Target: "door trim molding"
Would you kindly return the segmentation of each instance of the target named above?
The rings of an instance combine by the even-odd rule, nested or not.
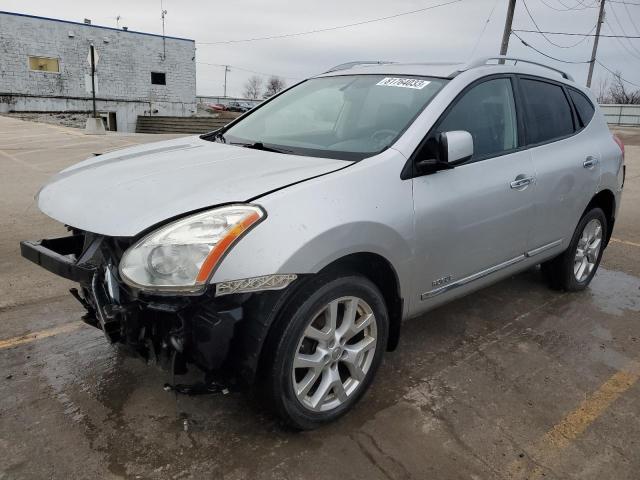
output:
[[[527,258],[525,254],[523,254],[486,269],[443,286],[426,292],[421,295],[421,300],[425,300],[436,296],[451,290],[487,276],[498,271],[518,263]]]
[[[463,278],[432,290],[422,293],[420,297],[422,301],[429,299],[487,276],[514,265],[528,258],[530,258],[562,244],[563,238],[526,252],[516,257]]]
[[[532,257],[552,248],[556,247],[562,244],[563,240],[564,239],[560,239],[555,241],[534,249],[529,251],[525,253],[526,257]]]

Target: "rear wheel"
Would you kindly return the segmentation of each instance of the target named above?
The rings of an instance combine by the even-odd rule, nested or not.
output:
[[[608,227],[606,217],[600,208],[593,208],[584,215],[577,226],[569,247],[562,255],[542,264],[542,269],[552,288],[570,291],[578,291],[587,287],[595,274],[600,263],[604,248],[604,244]]]
[[[388,315],[382,294],[372,282],[362,276],[347,275],[336,278],[321,277],[304,286],[296,293],[292,303],[274,329],[270,350],[267,355],[271,362],[267,367],[268,395],[277,412],[289,425],[299,429],[312,429],[336,419],[348,411],[358,401],[368,388],[379,365],[386,346],[388,334]]]

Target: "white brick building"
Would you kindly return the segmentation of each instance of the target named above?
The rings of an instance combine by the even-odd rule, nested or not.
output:
[[[135,131],[137,115],[192,116],[196,111],[195,44],[193,40],[170,37],[0,11],[0,112],[90,112],[92,108],[90,66],[88,59],[91,43],[98,54],[96,74],[96,95],[98,112],[109,121],[111,130],[117,124],[118,131]]]

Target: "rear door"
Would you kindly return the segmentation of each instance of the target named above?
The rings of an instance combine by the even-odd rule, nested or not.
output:
[[[524,109],[526,137],[536,172],[536,205],[529,254],[533,255],[545,252],[560,251],[567,245],[586,206],[595,193],[600,178],[600,152],[597,144],[598,138],[588,132],[588,109],[586,105],[581,105],[583,119],[574,107],[569,88],[559,83],[534,77],[523,77],[518,80]],[[575,90],[578,99],[589,100]]]

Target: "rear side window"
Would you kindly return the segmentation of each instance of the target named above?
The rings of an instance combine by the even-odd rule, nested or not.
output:
[[[528,144],[534,144],[552,141],[573,134],[574,128],[572,110],[561,86],[541,81],[526,79],[522,79],[520,83],[522,89],[526,110],[525,118]]]
[[[569,93],[578,114],[579,120],[582,128],[583,127],[587,126],[591,120],[595,112],[595,108],[588,98],[583,94],[573,89],[569,89]]]

